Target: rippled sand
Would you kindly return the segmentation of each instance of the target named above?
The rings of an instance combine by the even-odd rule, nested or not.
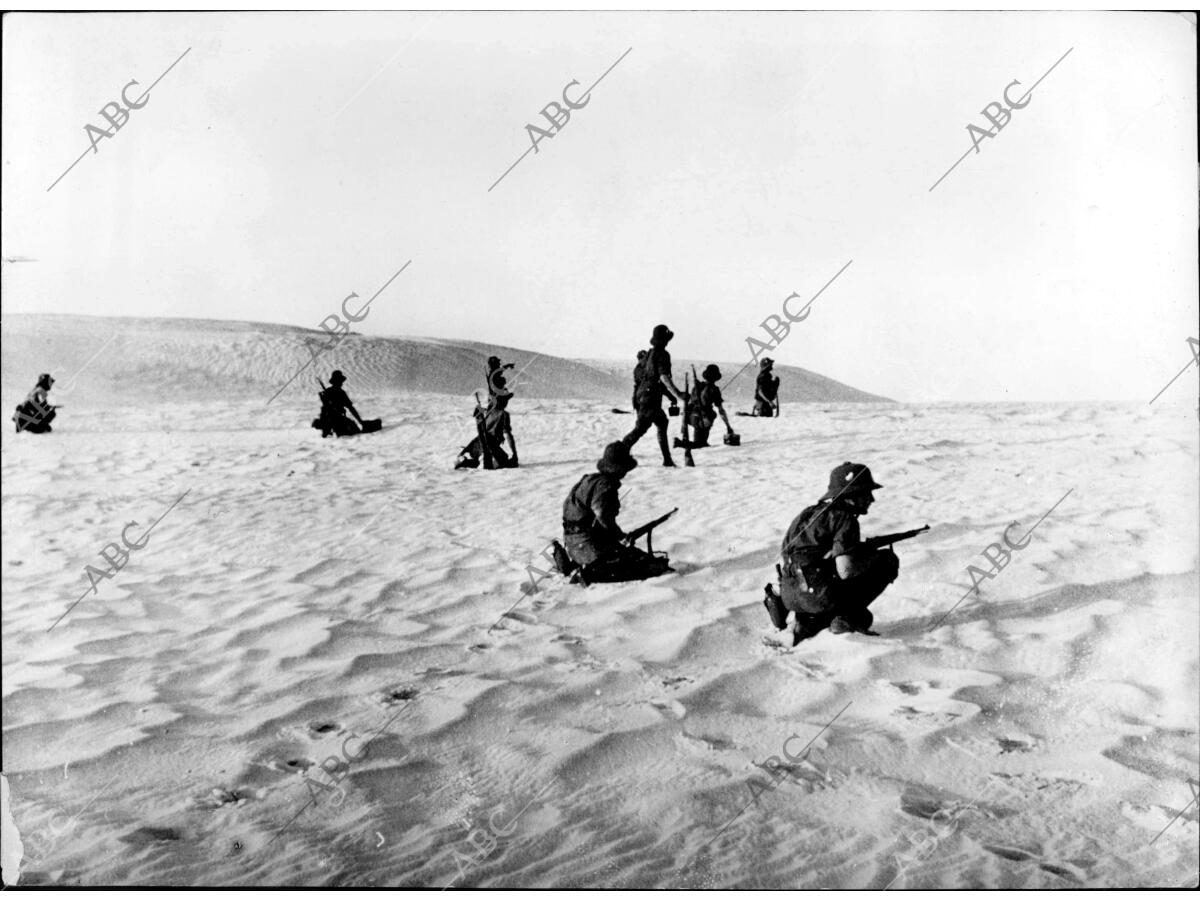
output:
[[[661,470],[647,437],[623,505],[626,526],[680,506],[655,538],[679,572],[646,583],[575,588],[549,577],[525,598],[526,567],[557,532],[564,492],[631,423],[599,402],[516,399],[512,408],[524,468],[504,472],[452,471],[454,452],[472,436],[468,403],[436,395],[354,395],[364,416],[383,416],[387,431],[355,440],[323,441],[307,425],[315,403],[287,395],[263,412],[262,401],[76,408],[50,438],[6,435],[3,444],[3,752],[15,819],[27,845],[20,883],[552,887],[1113,887],[1196,884],[1197,807],[1186,784],[1200,769],[1197,426],[1193,409],[1126,405],[795,405],[778,421],[737,419],[744,446],[698,451],[696,469]],[[880,638],[824,634],[794,650],[779,644],[759,601],[787,522],[823,491],[829,467],[848,459],[867,462],[883,485],[865,534],[932,524],[932,532],[901,546],[902,576],[875,607]],[[183,495],[126,567],[47,631],[88,585],[83,568],[134,519],[133,537]],[[1025,531],[1070,491],[1008,566],[931,631],[971,584],[965,571],[1013,520]],[[786,750],[798,759],[770,772],[755,766]],[[305,785],[337,778],[344,793]]]

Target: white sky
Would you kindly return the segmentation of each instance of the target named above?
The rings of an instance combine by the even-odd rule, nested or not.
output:
[[[574,357],[632,358],[659,320],[672,325],[677,357],[749,360],[746,340],[793,290],[806,299],[853,260],[771,357],[903,400],[1148,399],[1190,358],[1185,339],[1197,333],[1196,26],[1184,16],[1166,13],[469,13],[12,14],[5,19],[3,103],[3,255],[37,260],[4,265],[3,311],[205,317],[315,326],[352,291],[367,298],[409,259],[413,263],[373,305],[362,333],[475,339]],[[544,140],[489,194],[488,188],[530,144],[524,129],[570,80],[589,86],[629,47],[633,48],[556,137]],[[97,111],[133,78],[145,87],[190,47],[127,124],[48,192],[47,187],[89,146],[84,124],[106,125]],[[984,140],[932,193],[928,189],[970,146],[966,124],[988,125],[979,111],[1017,78],[1017,97],[1071,49],[995,139]]]

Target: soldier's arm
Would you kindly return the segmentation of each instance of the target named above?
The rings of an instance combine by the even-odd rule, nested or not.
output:
[[[857,520],[846,513],[844,520],[839,522],[834,534],[834,540],[832,552],[838,577],[845,580],[863,573],[865,561],[861,549],[861,538]]]
[[[660,383],[665,387],[676,402],[683,402],[683,391],[675,385],[669,373],[664,373],[660,375]]]

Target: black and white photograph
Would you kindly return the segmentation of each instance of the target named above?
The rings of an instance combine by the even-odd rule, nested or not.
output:
[[[740,9],[664,8],[155,10],[28,7],[3,14],[0,389],[8,423],[0,440],[1,859],[5,889],[996,890],[1196,889],[1200,882],[1200,274],[1198,270],[1197,13],[1166,10]]]

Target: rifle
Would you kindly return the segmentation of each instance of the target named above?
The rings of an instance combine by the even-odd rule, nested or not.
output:
[[[909,539],[929,530],[930,526],[926,524],[920,528],[908,531],[882,535],[865,539],[855,549],[865,549],[872,550],[881,548],[885,546],[889,547],[896,542]],[[832,549],[824,556],[825,560],[833,557]]]
[[[690,436],[688,420],[689,414],[690,389],[688,380],[688,376],[685,372],[685,387],[682,411],[682,438],[683,442],[685,467],[694,467],[694,462],[691,450]]]
[[[920,528],[907,531],[894,533],[868,538],[861,543],[863,547],[869,549],[877,549],[885,546],[889,547],[896,542],[906,540],[914,537],[930,529],[927,524]]]
[[[678,506],[667,513],[641,526],[626,534],[625,540],[629,546],[633,546],[637,539],[645,535],[647,538],[647,546],[648,552],[653,553],[652,544],[652,530],[667,520],[678,511]]]
[[[476,410],[475,415],[477,427],[477,433],[480,444],[485,469],[492,470],[495,466],[485,427],[485,413],[480,402],[478,391],[474,395],[476,402]]]

